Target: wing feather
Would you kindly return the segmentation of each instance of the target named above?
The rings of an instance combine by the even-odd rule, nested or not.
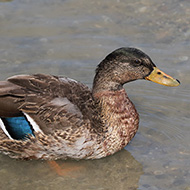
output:
[[[64,127],[66,128],[71,127],[76,128],[81,126],[84,120],[87,122],[88,118],[83,114],[88,112],[88,104],[89,100],[92,100],[91,93],[88,87],[76,81],[67,78],[41,74],[37,74],[35,75],[20,75],[9,78],[5,81],[0,82],[0,117],[9,117],[18,116],[24,113],[28,114],[40,127],[44,133],[49,133]],[[89,115],[91,112],[89,109]]]

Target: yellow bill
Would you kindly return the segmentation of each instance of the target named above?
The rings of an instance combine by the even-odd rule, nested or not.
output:
[[[160,70],[156,67],[154,67],[154,69],[149,75],[145,77],[146,80],[150,80],[151,81],[162,85],[174,87],[179,85],[180,83],[180,81],[166,74]]]

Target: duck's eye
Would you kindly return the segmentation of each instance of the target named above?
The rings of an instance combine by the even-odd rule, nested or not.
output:
[[[141,61],[137,59],[135,59],[134,62],[135,65],[137,66],[141,65]]]

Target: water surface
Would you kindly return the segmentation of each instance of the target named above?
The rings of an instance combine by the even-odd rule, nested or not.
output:
[[[82,0],[78,1],[74,0],[41,0],[35,1],[23,0],[5,1],[0,1],[0,79],[2,80],[12,75],[27,73],[47,73],[57,75],[65,75],[91,86],[96,65],[110,52],[119,47],[126,46],[137,47],[148,53],[158,67],[167,73],[181,80],[181,85],[176,88],[169,88],[146,81],[138,81],[125,85],[128,95],[134,103],[140,115],[140,128],[132,142],[122,151],[112,156],[103,159],[92,161],[59,161],[59,164],[67,164],[80,166],[81,170],[67,176],[59,176],[50,169],[45,161],[20,161],[9,158],[1,154],[0,159],[1,166],[0,171],[0,189],[37,189],[41,190],[54,189],[93,189],[100,190],[121,189],[160,190],[158,189],[190,190],[190,121],[189,78],[190,66],[189,62],[190,48],[190,2],[186,0],[160,0],[156,1],[144,0],[139,1],[135,0],[101,0],[94,1]]]

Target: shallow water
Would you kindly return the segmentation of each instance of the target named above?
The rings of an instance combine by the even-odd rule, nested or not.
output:
[[[0,79],[2,80],[12,75],[27,73],[48,73],[58,75],[65,75],[83,82],[91,86],[96,65],[110,52],[119,47],[126,46],[131,46],[140,48],[150,56],[158,67],[181,81],[181,85],[176,88],[169,88],[146,81],[138,81],[125,85],[129,96],[136,106],[141,118],[139,130],[132,142],[122,151],[112,156],[103,159],[91,161],[59,161],[59,164],[71,165],[80,167],[80,171],[70,172],[68,176],[59,176],[51,170],[45,161],[19,161],[0,154],[0,189],[35,189],[39,190],[60,189],[94,189],[98,190],[117,189],[125,189],[156,190],[160,189],[185,190],[190,190],[190,103],[189,96],[190,92],[189,83],[190,78],[189,74],[190,70],[189,58],[190,54],[190,2],[186,0],[160,0],[156,1],[144,0],[139,1],[135,0],[101,0],[94,1],[82,0],[78,1],[74,0],[40,0],[36,1],[22,0],[1,0],[0,5]]]

